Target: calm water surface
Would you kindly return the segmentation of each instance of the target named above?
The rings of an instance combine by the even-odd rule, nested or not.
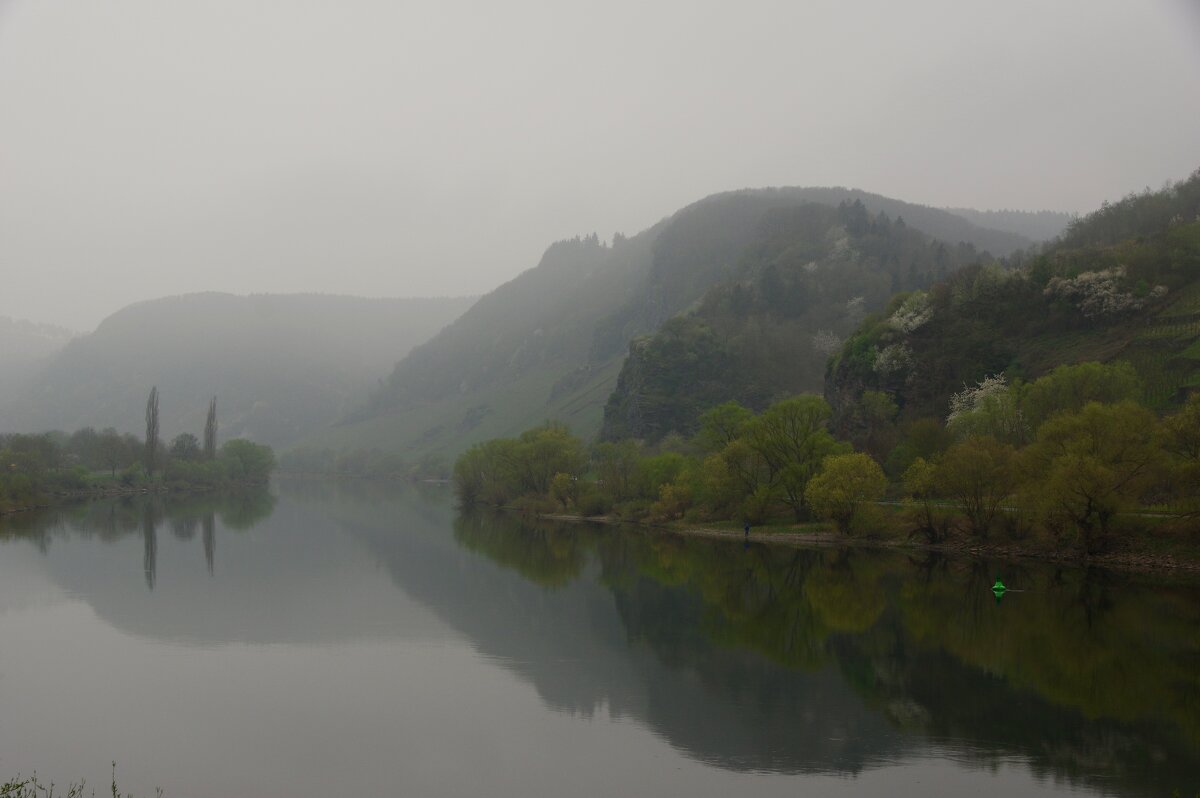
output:
[[[105,786],[113,759],[123,788],[145,796],[161,785],[168,796],[480,795],[829,796],[1171,795],[1200,793],[1200,587],[1193,581],[862,551],[810,550],[676,538],[608,528],[523,523],[512,516],[458,516],[446,491],[285,483],[268,493],[230,498],[99,502],[0,522],[0,778],[29,772]],[[988,589],[998,573],[1014,589],[998,604]]]

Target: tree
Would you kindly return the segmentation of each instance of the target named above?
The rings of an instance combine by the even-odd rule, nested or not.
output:
[[[129,464],[130,456],[129,447],[115,428],[110,427],[103,430],[99,435],[98,446],[100,462],[110,469],[110,474],[115,477],[117,468],[123,468]]]
[[[735,401],[729,401],[711,408],[699,417],[700,429],[696,439],[706,451],[717,452],[742,435],[747,425],[754,417],[753,412]]]
[[[1200,463],[1200,394],[1193,394],[1178,413],[1166,418],[1163,423],[1165,436],[1164,443],[1168,450],[1187,462]]]
[[[890,452],[886,465],[887,471],[894,476],[903,475],[909,466],[918,459],[932,461],[953,444],[954,439],[950,432],[946,430],[940,419],[929,417],[918,419],[906,425],[902,431],[902,441]]]
[[[989,436],[969,438],[953,446],[945,452],[938,466],[937,477],[938,490],[944,495],[957,501],[967,519],[970,531],[978,537],[986,538],[993,522],[1003,503],[1014,491],[1017,483],[1014,448]]]
[[[195,436],[189,433],[182,433],[174,438],[171,443],[169,449],[170,455],[178,460],[191,461],[199,459],[201,452],[200,446]]]
[[[1058,413],[1079,411],[1089,402],[1113,403],[1138,400],[1142,392],[1140,379],[1131,365],[1125,362],[1106,364],[1095,362],[1086,362],[1081,364],[1059,366],[1047,375],[1027,386],[1021,401],[1022,412],[1034,432],[1047,420]]]
[[[1163,443],[1171,458],[1171,487],[1174,498],[1178,501],[1177,507],[1189,515],[1195,515],[1200,509],[1200,394],[1193,394],[1179,412],[1164,419],[1162,423]]]
[[[156,385],[151,390],[147,402],[145,414],[146,425],[144,462],[147,474],[152,477],[156,469],[159,438],[159,395]]]
[[[1042,425],[1036,441],[1024,453],[1030,478],[1029,492],[1047,520],[1056,528],[1073,527],[1078,532],[1086,552],[1093,552],[1106,539],[1116,515],[1135,506],[1137,500],[1157,481],[1164,458],[1155,417],[1151,411],[1132,401],[1109,405],[1091,402],[1075,413],[1059,414]]]
[[[540,496],[548,493],[551,481],[555,474],[562,472],[571,475],[577,475],[582,471],[585,460],[581,441],[572,435],[567,427],[560,423],[548,422],[543,426],[526,431],[518,437],[512,465],[518,477],[518,485],[522,493],[532,493]]]
[[[216,455],[216,445],[218,426],[216,412],[216,407],[217,397],[213,396],[209,405],[203,436],[203,452],[205,459],[213,459]]]
[[[891,394],[879,391],[868,390],[863,392],[856,405],[855,411],[862,429],[861,444],[864,449],[881,462],[886,455],[896,444],[896,433],[895,418],[900,411]]]
[[[887,489],[887,479],[878,463],[869,455],[861,453],[847,453],[824,458],[820,472],[813,477],[806,487],[805,495],[808,502],[818,516],[835,521],[841,534],[848,534],[862,505],[879,500]]]
[[[639,446],[637,441],[627,439],[613,443],[605,442],[596,444],[593,451],[593,463],[598,478],[605,492],[615,501],[623,501],[633,496],[639,456]]]
[[[831,413],[829,406],[820,396],[806,394],[775,403],[747,426],[746,442],[766,464],[770,489],[795,513],[797,520],[802,520],[806,509],[804,494],[805,488],[825,457],[846,452],[850,447],[834,440],[825,427]]]
[[[1023,385],[1005,386],[993,393],[977,396],[972,407],[954,415],[947,425],[948,431],[957,438],[990,437],[1015,446],[1023,445],[1029,441],[1029,427],[1021,407],[1020,397]]]
[[[455,486],[462,504],[469,505],[482,502],[500,506],[524,495],[545,496],[550,492],[552,480],[559,472],[576,478],[582,470],[584,462],[582,443],[562,424],[548,423],[544,426],[528,430],[516,439],[493,439],[474,446],[457,459],[454,469]]]
[[[228,464],[228,472],[231,479],[236,481],[257,482],[266,482],[275,465],[274,453],[270,447],[258,444],[242,439],[235,439],[225,442],[220,451],[221,459]]]
[[[903,473],[902,481],[907,495],[906,504],[915,508],[916,526],[914,533],[923,534],[929,543],[940,543],[947,537],[948,525],[945,517],[936,513],[933,500],[936,495],[938,472],[937,466],[922,457],[917,457]]]
[[[550,485],[550,494],[552,498],[560,503],[564,510],[578,502],[579,491],[577,477],[567,473],[559,472],[552,479]]]

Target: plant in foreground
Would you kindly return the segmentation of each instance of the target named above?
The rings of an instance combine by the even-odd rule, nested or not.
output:
[[[54,798],[57,794],[61,798],[95,798],[95,789],[85,793],[86,785],[85,780],[69,784],[64,791],[58,791],[55,782],[42,783],[35,772],[28,778],[22,778],[19,774],[13,779],[0,783],[0,798]],[[115,773],[116,762],[112,762],[111,798],[132,798],[131,793],[122,796],[117,785]],[[156,798],[162,798],[163,790],[159,787],[156,791]]]

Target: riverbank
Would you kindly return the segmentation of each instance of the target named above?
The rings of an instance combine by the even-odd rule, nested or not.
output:
[[[1075,567],[1086,565],[1139,573],[1159,573],[1200,574],[1200,538],[1182,533],[1151,534],[1148,538],[1125,539],[1113,542],[1111,550],[1085,556],[1080,548],[1040,539],[1023,541],[1005,540],[984,541],[959,535],[939,543],[930,543],[893,530],[874,535],[848,536],[837,533],[832,524],[817,522],[807,524],[753,527],[747,536],[743,529],[715,526],[701,526],[685,522],[661,523],[636,522],[609,516],[588,517],[576,515],[541,513],[539,518],[574,523],[597,523],[635,527],[648,533],[655,532],[688,537],[695,537],[801,547],[860,548],[886,549],[948,554],[983,559],[1009,561],[1031,560]]]
[[[69,491],[62,491],[44,495],[30,503],[0,505],[0,518],[4,517],[53,508],[84,501],[155,494],[159,495],[200,494],[251,489],[265,486],[267,482],[246,482],[240,483],[216,485],[207,484],[187,485],[174,484],[170,485],[160,484],[131,486],[107,485]]]

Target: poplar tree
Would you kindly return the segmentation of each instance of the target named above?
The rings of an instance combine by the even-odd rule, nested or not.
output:
[[[203,445],[203,451],[205,459],[212,459],[215,457],[217,432],[218,427],[216,415],[216,404],[217,400],[215,396],[210,401],[204,432]]]
[[[145,446],[145,465],[148,475],[153,476],[156,466],[158,441],[159,437],[159,418],[158,414],[159,404],[157,386],[151,388],[147,403],[145,415],[146,423]]]

